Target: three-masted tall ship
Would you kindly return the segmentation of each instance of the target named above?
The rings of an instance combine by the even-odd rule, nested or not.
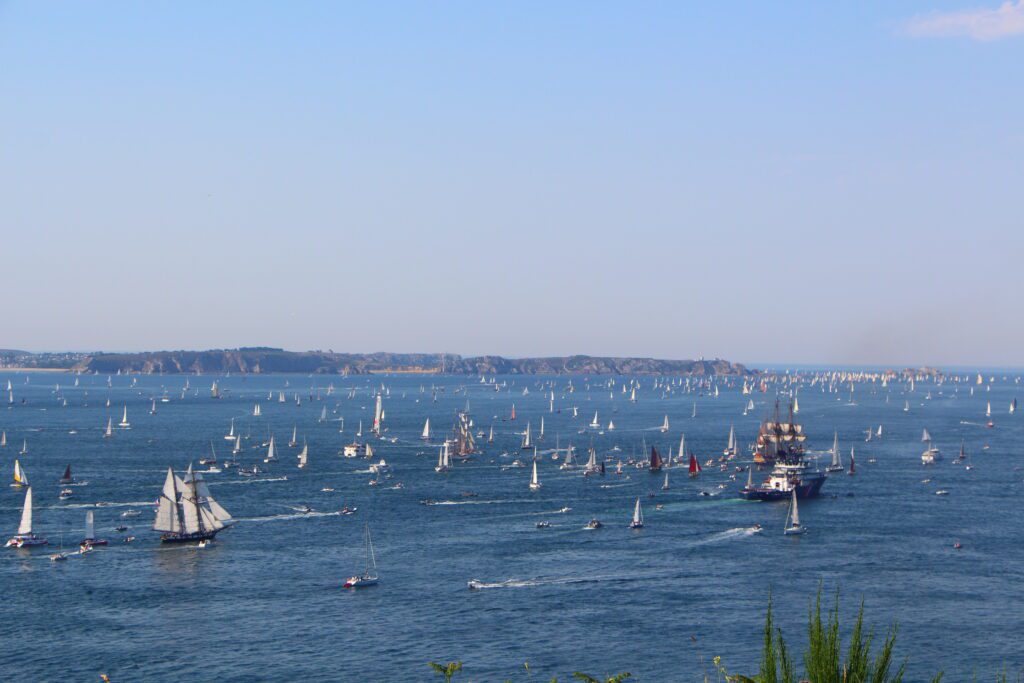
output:
[[[763,483],[754,485],[752,468],[748,475],[748,484],[739,492],[742,497],[749,500],[787,500],[795,493],[797,498],[809,498],[817,496],[828,475],[806,460],[803,443],[806,439],[802,425],[793,422],[794,406],[790,405],[788,422],[781,421],[778,401],[776,401],[773,418],[762,423],[757,438],[754,457],[755,465],[772,465],[771,473]]]
[[[153,527],[155,531],[163,532],[160,540],[165,543],[177,543],[199,541],[213,539],[216,534],[233,523],[231,515],[214,500],[205,481],[200,473],[193,471],[190,465],[184,479],[179,477],[169,467],[159,502]]]
[[[776,401],[773,417],[761,424],[755,446],[754,463],[772,465],[778,460],[802,459],[804,452],[803,444],[806,439],[802,425],[794,422],[794,410],[791,403],[788,422],[780,419],[779,401]]]

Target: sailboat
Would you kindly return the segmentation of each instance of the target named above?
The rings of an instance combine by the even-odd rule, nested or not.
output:
[[[929,465],[941,459],[941,454],[939,449],[933,446],[931,437],[927,429],[924,428],[921,441],[927,443],[928,445],[927,449],[921,455],[922,464]]]
[[[798,397],[794,395],[793,406],[793,413],[794,415],[799,413],[799,406]]]
[[[805,532],[805,528],[801,526],[799,518],[797,498],[795,487],[792,491],[791,503],[788,511],[786,525],[784,529],[784,535],[800,535]]]
[[[366,563],[364,571],[361,575],[352,576],[343,584],[343,588],[359,588],[377,585],[379,578],[376,569],[375,557],[368,525],[365,525],[365,532],[366,556]]]
[[[231,418],[229,431],[224,437],[225,440],[234,440],[236,436],[235,431],[235,422],[234,418]]]
[[[451,467],[449,448],[449,441],[446,440],[443,445],[439,450],[438,464],[435,468],[435,472],[441,473],[450,471]]]
[[[855,460],[854,449],[855,448],[851,447],[850,462],[850,466],[847,472],[848,476],[852,476],[856,474],[855,465]]]
[[[294,448],[297,444],[297,426],[293,426],[293,434],[288,444],[289,448]]]
[[[541,486],[538,477],[537,463],[535,459],[533,463],[531,481],[528,488],[532,491],[540,490]]]
[[[32,490],[29,486],[26,491],[21,520],[17,534],[6,542],[6,547],[20,548],[46,545],[48,540],[35,535],[32,530]]]
[[[154,399],[152,399],[150,412],[151,416],[156,414],[156,402],[155,397]]]
[[[304,439],[303,445],[302,449],[297,456],[299,462],[297,466],[301,469],[306,467],[308,460],[308,445]]]
[[[73,479],[70,464],[68,464],[65,469],[64,473],[59,482],[60,485],[67,485],[72,483]]]
[[[6,432],[5,430],[1,432],[0,433],[0,447],[6,447],[7,445],[7,441]]]
[[[489,432],[488,439],[487,438],[488,443],[493,443],[494,437],[494,431],[493,424],[490,428]]]
[[[598,413],[596,410],[594,416],[589,426],[596,429],[600,427],[600,423],[598,417]]]
[[[522,450],[529,450],[533,448],[531,437],[531,427],[528,421],[527,427],[524,433],[524,436],[521,447]]]
[[[909,407],[909,401],[906,401],[905,399],[905,404],[903,410],[903,412],[909,412],[910,408]]]
[[[430,440],[430,421],[428,417],[425,422],[423,430],[421,435],[421,439],[426,440]]]
[[[17,458],[14,463],[12,487],[18,488],[29,485],[27,474],[20,464]]]
[[[159,500],[153,529],[162,532],[161,541],[165,543],[174,543],[209,540],[233,522],[230,514],[213,499],[205,482],[199,473],[194,473],[190,464],[184,480],[175,475],[172,468],[168,468],[167,475]]]
[[[689,466],[688,471],[688,475],[692,478],[697,477],[700,473],[702,469],[694,454],[690,452]]]
[[[669,430],[669,420],[667,414],[664,417],[663,423],[660,428],[660,433],[667,433]]]
[[[666,470],[663,484],[660,490],[666,491],[670,490],[669,483],[669,474]]]
[[[264,460],[265,464],[266,463],[272,462],[277,460],[275,450],[275,440],[273,434],[268,445],[268,450]]]
[[[117,426],[122,429],[126,429],[130,428],[130,424],[128,420],[127,413],[127,408],[125,404],[122,419]]]
[[[260,405],[261,404],[257,403],[254,406],[253,413],[252,413],[254,417],[258,417],[261,416],[261,410]]]
[[[21,450],[19,451],[19,455],[23,456],[28,454],[27,439],[23,439],[23,446]]]
[[[107,539],[98,539],[95,537],[94,514],[92,510],[86,511],[85,526],[85,535],[83,539],[80,543],[80,547],[104,546],[108,545]]]
[[[657,472],[661,470],[663,464],[660,456],[655,446],[652,444],[649,465],[650,472]]]
[[[629,529],[641,529],[644,525],[643,516],[639,497],[637,497],[631,523],[629,525]]]
[[[838,436],[837,432],[835,432],[833,445],[831,451],[831,464],[825,469],[829,472],[840,472],[844,470],[839,449]]]
[[[1017,400],[1015,396],[1011,401],[1009,408],[1009,414],[1015,414],[1017,406]]]
[[[734,426],[730,424],[730,430],[727,445],[722,454],[729,457],[735,456],[737,453],[735,431]]]
[[[218,463],[217,458],[214,446],[212,441],[212,439],[210,443],[211,449],[211,453],[210,457],[206,458],[201,458],[198,463],[202,465],[214,466]]]

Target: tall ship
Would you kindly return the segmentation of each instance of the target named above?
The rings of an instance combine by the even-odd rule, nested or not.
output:
[[[214,500],[201,474],[193,471],[190,465],[184,479],[179,477],[169,467],[158,505],[155,521],[153,526],[154,530],[162,532],[161,541],[165,543],[181,543],[214,539],[216,534],[233,523],[231,515]]]
[[[817,497],[828,476],[806,458],[803,444],[806,439],[802,425],[793,422],[793,406],[789,410],[789,422],[779,420],[779,405],[776,401],[773,419],[762,423],[757,439],[754,460],[757,465],[770,464],[772,468],[768,477],[761,484],[755,484],[753,477],[754,467],[749,468],[747,484],[740,492],[741,497],[748,500],[776,501],[789,499],[795,494],[797,498]]]
[[[806,439],[802,425],[794,422],[794,410],[791,403],[789,410],[789,421],[783,421],[780,417],[780,408],[776,399],[773,417],[761,424],[755,444],[754,462],[760,465],[772,465],[778,460],[803,459],[804,451],[803,443]]]

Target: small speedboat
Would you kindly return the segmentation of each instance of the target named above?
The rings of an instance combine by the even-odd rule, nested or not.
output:
[[[550,522],[544,521],[540,521],[536,523],[536,528],[539,529],[543,529],[550,528],[551,526]]]
[[[65,488],[60,491],[59,498],[61,500],[66,500],[74,495],[74,490],[67,488]]]
[[[121,518],[129,518],[138,516],[142,513],[140,511],[131,509],[121,513]]]
[[[585,529],[594,530],[601,529],[604,525],[596,518],[591,520],[586,524]]]
[[[68,554],[65,552],[60,552],[50,556],[50,562],[57,562],[66,561],[68,558]]]
[[[350,508],[346,506],[340,510],[340,514],[345,515],[351,515],[356,513],[357,508]]]
[[[205,548],[210,547],[213,543],[213,539],[203,539],[197,544],[197,548]]]
[[[119,524],[115,527],[115,531],[122,532],[127,531],[128,527],[123,524]]]
[[[954,543],[953,548],[958,550],[962,549],[962,544],[958,541]]]

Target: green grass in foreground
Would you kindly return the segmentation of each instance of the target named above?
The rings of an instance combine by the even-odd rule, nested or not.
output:
[[[803,675],[796,674],[797,665],[780,629],[775,626],[770,593],[766,615],[760,667],[758,675],[729,674],[720,657],[714,657],[714,678],[704,675],[704,683],[773,683],[902,683],[906,667],[906,658],[897,665],[893,659],[898,627],[895,623],[890,626],[876,654],[872,655],[875,639],[873,630],[864,630],[864,603],[862,598],[844,656],[840,633],[839,596],[837,590],[834,607],[823,620],[820,587],[817,596],[808,613],[808,643],[802,657]],[[430,662],[429,666],[448,683],[462,670],[462,661],[453,661],[446,664]],[[631,677],[631,673],[624,672],[602,679],[577,671],[572,674],[572,678],[587,683],[619,683]],[[1009,675],[1004,671],[995,676],[996,683],[1010,683]],[[939,683],[944,676],[940,671],[931,679],[931,683]],[[523,666],[528,676],[532,676],[528,662]],[[1024,683],[1024,675],[1017,675],[1014,680]],[[549,683],[558,683],[556,677]]]

